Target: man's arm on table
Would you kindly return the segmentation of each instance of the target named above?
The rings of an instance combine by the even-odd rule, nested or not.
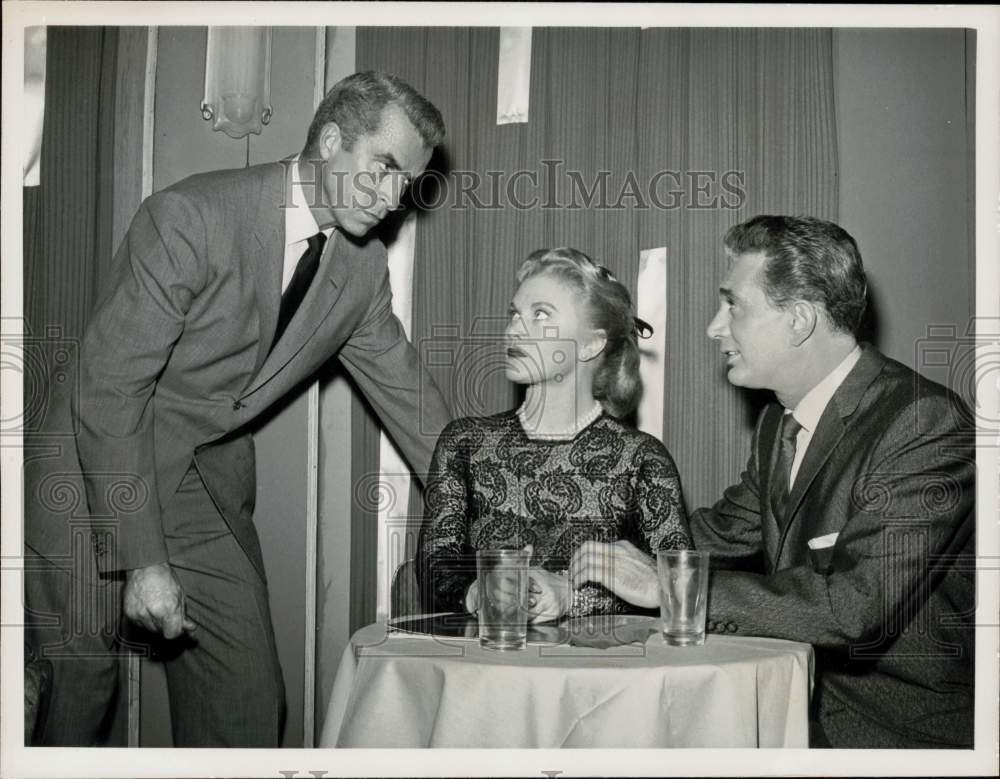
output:
[[[832,509],[849,512],[834,549],[831,570],[823,572],[808,564],[783,569],[771,575],[738,571],[714,571],[711,583],[709,619],[738,623],[738,633],[802,641],[822,647],[845,647],[882,637],[886,622],[932,586],[934,573],[927,559],[960,551],[973,530],[974,472],[969,438],[957,437],[948,401],[940,396],[920,398],[898,414],[886,430],[871,432],[879,438],[871,472],[889,502],[858,500],[853,483],[841,486],[848,498]],[[936,511],[926,491],[931,483],[952,485],[956,499]],[[691,521],[697,540],[714,531],[711,526]],[[910,532],[917,534],[902,543],[891,543],[887,533]],[[966,452],[968,457],[944,453],[943,446]],[[915,435],[919,425],[926,429],[922,435]],[[886,505],[891,506],[891,515],[887,517]]]
[[[739,483],[726,490],[724,497],[711,508],[692,513],[689,526],[695,549],[712,553],[713,567],[720,562],[733,567],[762,569],[762,538],[760,520],[760,495],[757,459],[758,441],[763,418],[762,414],[752,443],[750,459]],[[611,543],[586,541],[574,552],[569,568],[571,582],[577,587],[588,581],[603,585],[628,602],[644,608],[656,608],[659,604],[659,589],[655,559],[626,539]]]

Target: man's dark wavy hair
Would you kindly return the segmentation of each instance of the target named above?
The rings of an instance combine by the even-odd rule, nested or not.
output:
[[[399,105],[429,147],[433,148],[441,143],[445,135],[445,126],[441,115],[437,108],[405,81],[391,74],[377,71],[365,71],[353,74],[339,81],[327,94],[319,105],[309,128],[304,149],[311,152],[315,149],[320,132],[327,123],[335,122],[340,129],[345,150],[350,151],[357,139],[363,135],[375,132],[379,129],[383,109],[389,104]]]
[[[823,305],[833,328],[854,335],[861,325],[867,302],[867,281],[860,253],[853,237],[836,224],[813,217],[800,217],[761,215],[733,227],[726,233],[724,240],[726,248],[734,256],[761,251],[766,258],[758,279],[768,299],[776,307],[784,307],[798,300],[805,300]]]

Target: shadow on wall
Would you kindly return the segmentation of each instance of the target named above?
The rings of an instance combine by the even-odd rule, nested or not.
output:
[[[438,146],[434,150],[424,175],[418,177],[413,187],[404,193],[399,210],[390,214],[373,232],[388,246],[395,240],[406,216],[414,211],[419,219],[423,218],[429,211],[441,205],[447,198],[447,182],[452,169],[452,161],[445,146]]]

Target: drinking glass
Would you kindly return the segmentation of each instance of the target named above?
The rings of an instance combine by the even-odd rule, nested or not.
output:
[[[477,562],[479,605],[478,615],[480,644],[485,648],[496,650],[522,649],[526,646],[528,606],[530,552],[522,550],[495,549],[477,551]]]
[[[700,645],[705,641],[706,614],[709,574],[709,553],[690,550],[672,550],[657,552],[657,568],[659,581],[662,627],[665,642],[677,646]]]

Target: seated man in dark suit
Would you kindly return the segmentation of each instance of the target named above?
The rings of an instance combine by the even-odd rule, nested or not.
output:
[[[732,228],[724,238],[731,265],[720,289],[721,307],[707,329],[726,359],[728,380],[738,386],[773,390],[778,401],[766,407],[758,420],[745,473],[714,506],[694,513],[690,528],[697,547],[712,553],[708,630],[808,642],[816,648],[816,684],[813,697],[811,745],[839,747],[973,747],[975,468],[970,412],[954,394],[854,338],[866,306],[867,282],[855,240],[837,225],[812,218],[760,216]],[[638,606],[653,607],[659,602],[654,563],[625,542],[580,548],[571,570],[576,582],[598,580]]]

